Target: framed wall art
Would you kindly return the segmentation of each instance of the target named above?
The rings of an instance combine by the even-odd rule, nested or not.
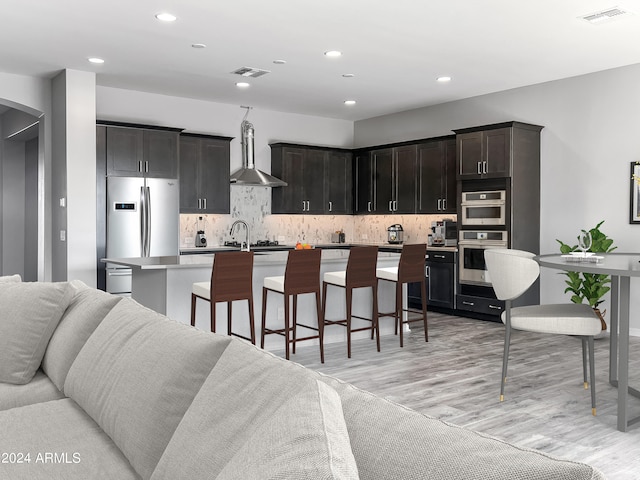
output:
[[[635,224],[640,224],[640,162],[631,162],[630,167],[630,223]]]

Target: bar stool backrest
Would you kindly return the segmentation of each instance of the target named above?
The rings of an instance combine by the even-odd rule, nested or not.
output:
[[[319,291],[321,254],[321,249],[305,249],[301,250],[289,250],[285,272],[284,287],[286,294],[298,294]]]
[[[253,272],[254,252],[239,252],[224,252],[215,254],[214,259],[211,277],[211,289],[210,294],[212,302],[224,302],[245,299],[252,296],[252,280]]]
[[[351,248],[348,259],[346,271],[346,285],[356,288],[375,285],[377,283],[376,272],[378,250],[378,246],[364,246],[360,247],[355,247]]]
[[[425,277],[425,266],[426,244],[407,244],[403,246],[399,262],[398,273],[398,281],[401,283],[406,283],[423,281]]]

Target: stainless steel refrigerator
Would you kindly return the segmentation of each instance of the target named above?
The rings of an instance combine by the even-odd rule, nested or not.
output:
[[[135,177],[107,177],[107,228],[106,257],[111,258],[122,258],[179,255],[179,183],[177,179],[140,178]],[[131,269],[108,263],[106,267],[106,292],[120,294],[131,294]]]

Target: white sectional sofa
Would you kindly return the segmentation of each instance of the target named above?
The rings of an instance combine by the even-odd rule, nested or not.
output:
[[[23,283],[5,276],[0,283],[0,479],[149,479],[153,480],[256,479],[457,479],[604,479],[602,473],[587,465],[555,458],[434,419],[272,355],[238,339],[204,332],[170,320],[133,302],[75,283]]]

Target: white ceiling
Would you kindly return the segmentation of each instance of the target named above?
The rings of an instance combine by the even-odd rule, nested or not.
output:
[[[59,0],[3,0],[0,40],[0,71],[36,76],[51,76],[65,68],[97,72],[97,84],[258,108],[350,120],[356,120],[640,62],[640,0],[314,0]],[[576,17],[616,6],[636,14],[594,26]],[[229,73],[242,66],[262,68],[273,72],[251,81],[251,88],[240,91],[234,83],[242,78]],[[153,15],[167,10],[179,18],[172,24],[160,23]],[[335,49],[343,52],[342,58],[327,59],[322,52]],[[89,56],[103,57],[106,63],[98,67],[87,62]],[[448,85],[434,81],[441,74],[454,78]],[[356,99],[356,106],[344,106],[345,99]],[[205,43],[206,49],[191,48],[192,43]],[[288,62],[282,66],[272,63],[280,58]],[[342,78],[345,73],[355,74],[354,78]]]

